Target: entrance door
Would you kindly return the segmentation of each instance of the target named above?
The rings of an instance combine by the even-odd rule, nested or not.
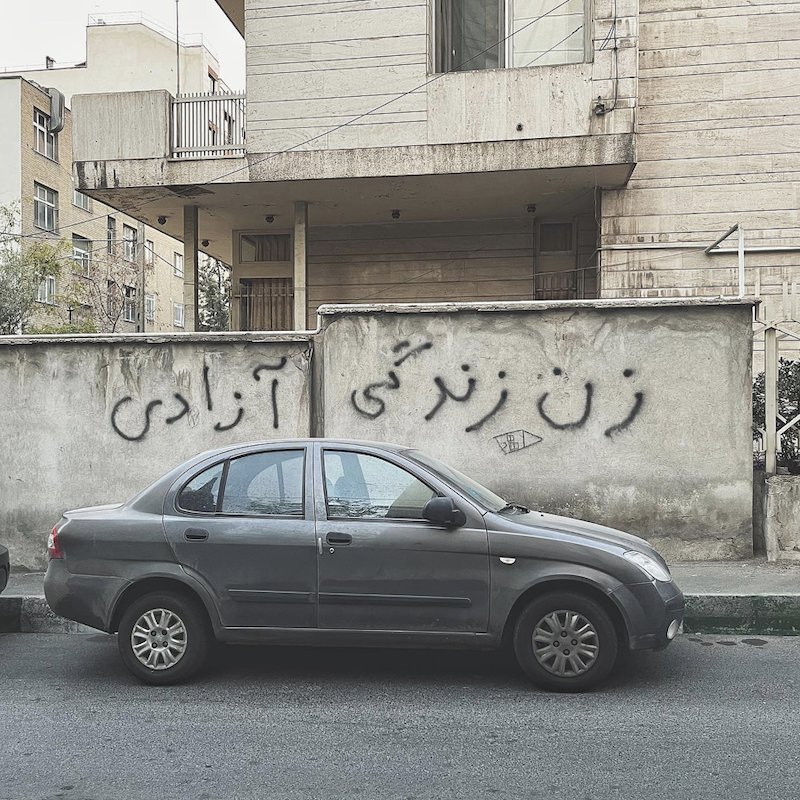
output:
[[[365,630],[480,632],[487,631],[489,602],[489,571],[487,533],[482,516],[460,498],[453,498],[465,512],[468,524],[455,530],[435,526],[422,518],[423,505],[434,496],[447,494],[446,488],[402,458],[364,448],[339,446],[328,449],[319,442],[315,462],[319,556],[319,627],[326,628]]]
[[[312,503],[304,498],[311,497],[310,450],[303,448],[279,448],[263,448],[233,457],[204,468],[188,481],[174,488],[167,497],[164,519],[166,534],[178,560],[188,572],[201,580],[213,595],[224,627],[316,627],[317,554]]]

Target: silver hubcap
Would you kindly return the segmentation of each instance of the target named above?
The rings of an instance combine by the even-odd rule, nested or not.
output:
[[[574,677],[585,673],[595,664],[599,651],[599,638],[595,627],[583,616],[575,612],[567,610],[559,610],[550,613],[541,619],[535,628],[532,636],[533,652],[539,664],[552,674],[562,677]]]
[[[172,610],[157,608],[143,613],[135,624],[131,634],[131,644],[134,655],[146,667],[153,670],[166,670],[176,665],[184,655],[187,647],[187,633],[184,623]]]

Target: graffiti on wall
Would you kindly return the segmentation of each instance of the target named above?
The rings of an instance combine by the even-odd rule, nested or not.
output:
[[[460,366],[461,380],[447,379],[440,374],[431,374],[431,384],[435,398],[431,407],[422,417],[427,422],[434,420],[442,409],[452,403],[470,409],[471,419],[464,429],[467,434],[479,431],[503,409],[510,397],[510,391],[505,384],[508,373],[503,368],[490,379],[476,377],[472,365],[463,362]],[[350,403],[357,413],[371,421],[385,414],[392,393],[402,387],[401,367],[408,359],[418,357],[435,347],[430,340],[412,348],[409,340],[403,340],[392,347],[393,355],[404,354],[394,360],[385,377],[350,393]],[[598,402],[593,381],[586,381],[582,388],[582,405],[573,415],[564,415],[559,407],[558,401],[551,390],[544,390],[535,397],[534,408],[542,422],[553,431],[578,431],[584,428],[597,411]],[[506,455],[536,445],[543,440],[541,436],[521,428],[492,437]],[[632,392],[630,408],[623,418],[604,428],[604,436],[611,438],[629,428],[639,415],[644,405],[645,397],[643,391]],[[553,366],[552,374],[555,379],[568,377],[560,366]],[[621,373],[623,383],[632,378],[636,371],[626,367]],[[536,377],[543,380],[544,375],[540,373]]]
[[[191,407],[189,401],[179,392],[175,392],[170,399],[153,398],[142,406],[142,401],[137,401],[130,395],[125,396],[115,402],[111,412],[110,422],[114,432],[126,441],[135,442],[143,441],[151,431],[155,410],[163,406],[168,415],[163,420],[164,424],[170,426],[188,417]],[[287,363],[287,357],[281,357],[276,363],[261,363],[252,370],[249,379],[259,383],[264,379],[268,388],[266,392],[269,408],[269,419],[274,430],[279,428],[279,417],[278,390],[280,385],[279,376],[269,377],[283,370]],[[214,422],[212,427],[215,432],[224,432],[234,429],[242,422],[247,412],[243,403],[243,393],[238,388],[231,393],[236,403],[236,410],[232,417],[227,417]],[[215,400],[212,390],[211,368],[205,363],[199,376],[202,382],[204,405],[209,413],[214,414]],[[138,403],[141,408],[136,425],[129,423],[132,417],[130,411]],[[119,418],[124,414],[129,422],[124,426]],[[263,411],[263,405],[259,404],[257,412]]]

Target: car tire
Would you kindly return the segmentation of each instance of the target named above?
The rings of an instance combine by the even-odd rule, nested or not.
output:
[[[575,592],[554,592],[537,597],[524,608],[516,622],[513,639],[514,651],[520,667],[535,684],[544,689],[561,692],[581,692],[594,688],[603,682],[615,666],[619,649],[619,639],[614,623],[604,608],[588,596]]]
[[[213,638],[207,613],[200,602],[177,592],[162,591],[148,594],[134,600],[123,613],[118,630],[118,645],[123,662],[128,670],[141,681],[155,685],[165,685],[183,682],[195,675],[205,665]]]

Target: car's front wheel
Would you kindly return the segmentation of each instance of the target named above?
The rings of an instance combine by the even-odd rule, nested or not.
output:
[[[582,594],[570,592],[552,592],[536,598],[525,607],[517,620],[514,632],[514,650],[518,663],[531,680],[541,687],[552,691],[573,692],[589,690],[604,681],[613,668],[617,657],[619,645],[617,631],[606,610],[594,600]]]
[[[133,601],[123,613],[118,632],[118,644],[123,663],[134,676],[146,683],[161,685],[178,683],[187,680],[201,669],[207,658],[213,636],[205,610],[199,602],[178,593],[165,591],[147,594]]]

